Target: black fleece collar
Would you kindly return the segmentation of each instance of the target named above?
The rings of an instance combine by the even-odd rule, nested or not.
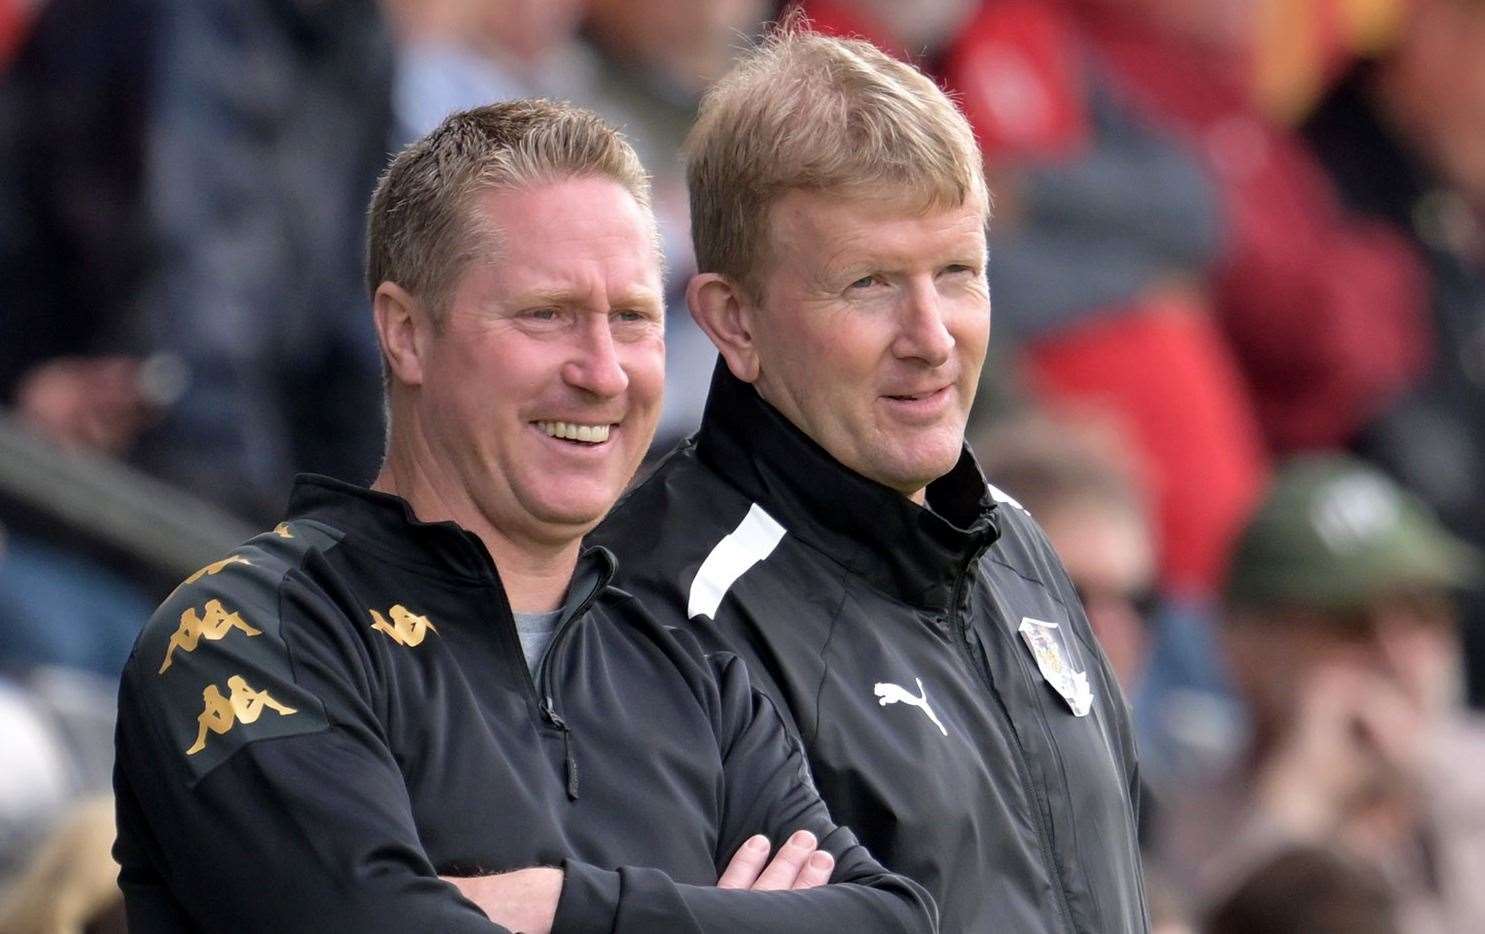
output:
[[[398,496],[315,474],[300,474],[295,480],[288,507],[288,517],[318,520],[351,534],[356,543],[383,553],[403,564],[423,568],[435,573],[481,583],[499,582],[498,570],[483,543],[477,536],[452,521],[425,522],[418,519],[407,501]],[[582,551],[568,591],[569,602],[583,602],[610,582],[617,566],[613,554],[604,547],[588,547]]]
[[[954,469],[927,486],[928,509],[919,506],[900,494],[845,467],[762,398],[751,385],[736,379],[719,359],[696,443],[699,459],[758,504],[786,529],[897,599],[927,609],[947,609],[960,571],[999,536],[995,504],[971,451],[966,445]]]

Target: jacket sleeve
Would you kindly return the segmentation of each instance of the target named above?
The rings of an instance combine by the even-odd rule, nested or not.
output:
[[[744,931],[777,934],[825,931],[878,932],[936,932],[937,910],[929,895],[914,882],[881,868],[847,828],[834,825],[810,778],[802,749],[787,733],[771,701],[752,688],[741,660],[716,654],[719,736],[724,762],[723,816],[717,859],[719,873],[745,839],[760,832],[777,845],[798,829],[810,830],[837,859],[831,884],[803,891],[755,892],[676,884],[658,871],[626,867],[608,871],[569,860],[553,934],[600,932],[717,932]]]
[[[115,781],[119,811],[119,835],[115,851],[132,927],[143,930],[284,931],[412,931],[486,932],[502,930],[438,876],[422,848],[402,776],[374,715],[363,647],[321,593],[287,579],[282,587],[260,580],[262,567],[230,567],[168,598],[137,642],[121,684]]]

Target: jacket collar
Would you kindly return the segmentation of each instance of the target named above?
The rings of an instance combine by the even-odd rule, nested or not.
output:
[[[498,570],[480,538],[452,521],[425,522],[418,519],[405,498],[312,473],[297,476],[290,497],[287,517],[317,520],[350,534],[357,545],[372,549],[399,563],[442,575],[483,583],[500,583]],[[567,609],[585,602],[609,583],[617,569],[613,554],[604,547],[584,548],[569,586]]]
[[[762,398],[752,386],[737,379],[719,359],[696,443],[699,459],[772,515],[784,528],[896,599],[924,608],[947,610],[959,572],[999,537],[995,503],[967,445],[954,468],[927,487],[928,508],[920,507],[897,492],[845,467]]]

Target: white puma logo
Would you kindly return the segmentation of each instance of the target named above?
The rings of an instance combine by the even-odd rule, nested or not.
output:
[[[915,696],[899,685],[891,683],[879,682],[874,685],[874,693],[879,699],[879,705],[883,706],[900,702],[920,709],[946,737],[949,732],[929,706],[926,696],[926,691],[920,678],[914,678],[919,690],[919,695]]]

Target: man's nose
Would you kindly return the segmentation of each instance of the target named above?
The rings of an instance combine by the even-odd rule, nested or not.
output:
[[[911,280],[905,291],[899,329],[892,348],[895,355],[903,359],[918,359],[933,367],[940,366],[948,362],[956,343],[954,335],[948,330],[946,316],[948,307],[931,277]]]
[[[563,377],[568,384],[600,397],[609,398],[622,394],[627,388],[629,380],[621,362],[608,317],[595,315],[580,332],[568,360],[564,365]]]

